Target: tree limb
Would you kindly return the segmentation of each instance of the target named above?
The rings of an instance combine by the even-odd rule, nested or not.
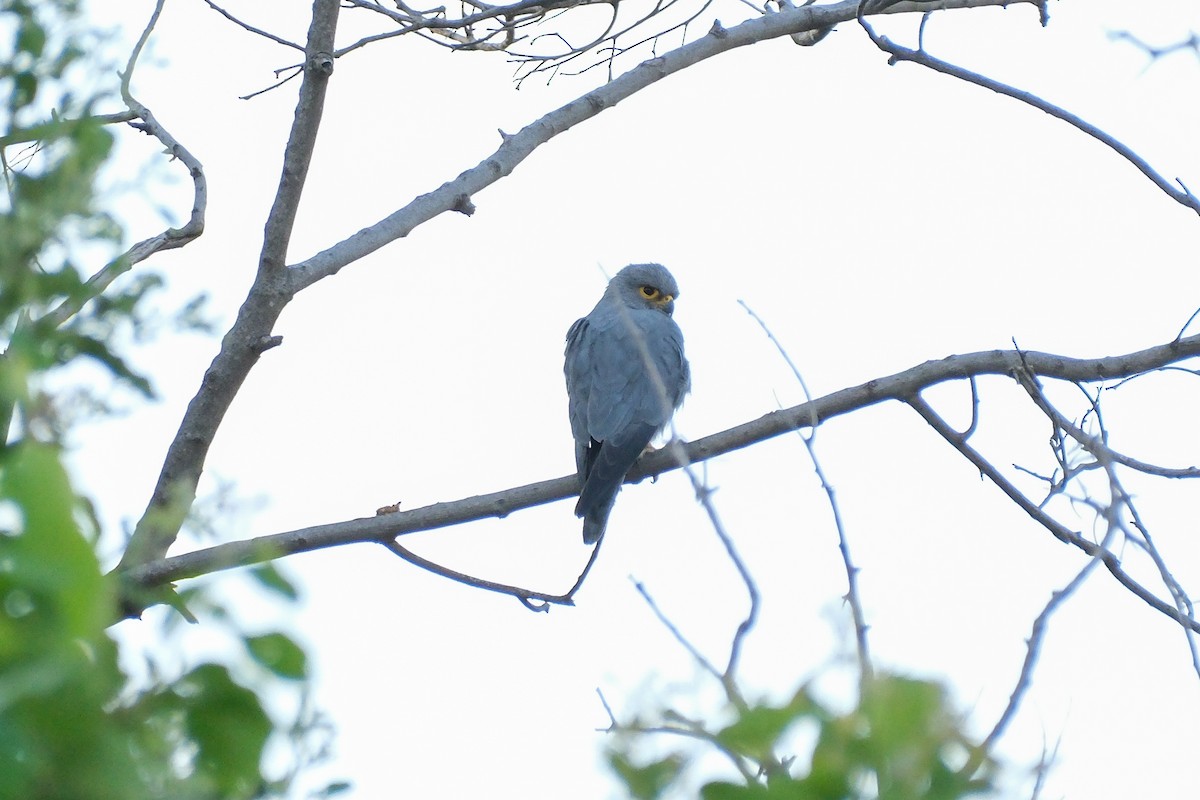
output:
[[[914,394],[905,401],[925,419],[927,423],[979,470],[981,474],[986,476],[1029,516],[1063,542],[1073,545],[1094,559],[1099,560],[1119,583],[1154,609],[1176,621],[1185,629],[1200,632],[1200,622],[1182,615],[1176,607],[1163,601],[1133,578],[1123,568],[1119,557],[1111,551],[1063,525],[1030,500],[998,471],[989,461],[967,443],[966,439],[952,428],[919,394]]]
[[[149,20],[133,50],[121,75],[121,96],[127,107],[127,111],[89,119],[103,123],[126,122],[162,143],[171,160],[177,160],[186,167],[193,184],[193,203],[187,223],[178,228],[171,228],[138,242],[92,275],[87,282],[87,292],[84,296],[68,298],[46,314],[46,320],[59,327],[81,310],[89,300],[99,296],[121,275],[159,251],[180,248],[201,236],[204,230],[207,201],[207,182],[201,163],[193,154],[168,132],[147,107],[134,98],[130,87],[134,70],[141,53],[156,25],[165,1],[158,0]]]
[[[315,142],[333,60],[332,56],[339,6],[338,0],[314,0],[312,22],[308,34],[304,73],[277,194],[266,224],[263,247],[256,278],[235,322],[222,341],[221,349],[205,374],[200,387],[186,411],[177,434],[170,445],[156,487],[119,564],[119,569],[163,557],[174,540],[192,503],[208,449],[225,414],[260,353],[279,342],[270,332],[292,294],[282,267]]]
[[[334,64],[334,41],[339,5],[337,0],[314,0],[312,22],[308,35],[304,76],[276,198],[267,222],[257,276],[235,322],[222,341],[221,351],[210,365],[169,449],[151,499],[119,564],[118,570],[163,558],[175,538],[193,501],[208,449],[225,414],[260,354],[280,341],[270,333],[283,308],[297,292],[406,234],[421,224],[449,210],[472,211],[470,196],[507,175],[541,144],[664,77],[720,53],[768,39],[829,26],[856,18],[860,11],[857,0],[848,0],[828,6],[799,7],[753,19],[727,30],[717,23],[707,36],[650,61],[534,122],[505,139],[493,156],[385,218],[291,268],[284,268],[291,231],[319,126],[326,85]],[[968,7],[1006,5],[1015,0],[939,0],[938,7]],[[928,9],[929,4],[904,2],[882,10],[891,13]]]
[[[1110,148],[1133,165],[1173,200],[1200,214],[1200,197],[1195,196],[1178,178],[1179,188],[1160,174],[1143,158],[1132,149],[1106,132],[1077,116],[1035,95],[933,57],[919,47],[915,50],[904,47],[877,33],[867,21],[860,17],[859,22],[873,42],[890,57],[889,63],[908,61],[1017,100],[1065,122]]]
[[[1156,369],[1200,355],[1200,334],[1128,354],[1092,359],[1080,359],[1032,351],[997,350],[958,355],[924,363],[898,373],[844,389],[793,407],[773,412],[733,428],[681,445],[690,464],[705,460],[799,429],[812,427],[813,419],[825,420],[888,400],[900,400],[922,411],[918,394],[924,389],[947,381],[985,375],[1013,375],[1024,369],[1040,377],[1077,382],[1089,382],[1118,379]],[[479,496],[408,510],[317,526],[218,545],[182,555],[123,565],[124,577],[143,587],[152,587],[221,570],[253,564],[296,553],[361,542],[383,542],[408,533],[437,529],[491,517],[503,518],[515,511],[577,495],[577,477],[571,475]],[[629,474],[626,482],[635,482],[680,468],[680,460],[669,447],[644,456]],[[1051,520],[1055,535],[1095,556],[1095,545]],[[1175,618],[1175,611],[1138,585],[1135,593],[1154,606]],[[1030,505],[1025,510],[1044,525],[1040,510],[1017,492],[1014,501]],[[945,436],[954,443],[962,437],[943,422]],[[1119,563],[1110,553],[1105,566],[1120,571]],[[999,473],[992,478],[1003,488],[1007,482]]]
[[[293,289],[297,291],[332,274],[391,242],[404,237],[420,225],[460,205],[463,198],[469,198],[509,174],[538,147],[558,135],[666,77],[722,53],[773,38],[822,29],[856,18],[859,8],[858,0],[846,0],[832,5],[796,7],[752,19],[728,29],[716,24],[709,34],[661,56],[646,61],[621,76],[534,121],[516,133],[505,136],[500,146],[487,158],[431,192],[419,196],[390,215],[292,267]],[[950,0],[935,4],[939,8],[962,8],[1013,4],[1004,0]],[[929,3],[902,2],[886,9],[886,14],[929,10]],[[1036,4],[1035,0],[1016,0]]]

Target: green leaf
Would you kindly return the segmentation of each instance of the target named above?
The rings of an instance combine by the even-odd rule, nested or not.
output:
[[[304,651],[294,640],[282,633],[277,632],[259,636],[247,637],[243,640],[249,652],[256,661],[278,676],[289,679],[298,680],[306,678],[308,673],[307,657]]]
[[[19,652],[37,643],[20,640],[25,636],[34,636],[50,648],[58,641],[90,640],[99,635],[112,616],[113,602],[92,549],[80,531],[74,517],[75,497],[56,448],[28,441],[6,450],[0,464],[0,498],[8,501],[19,516],[19,530],[0,538],[0,563],[5,564],[0,576],[0,603],[15,603],[25,613],[0,615],[0,666],[4,661],[4,649],[14,646]]]
[[[869,722],[873,740],[878,748],[888,752],[907,747],[937,745],[944,741],[946,733],[951,728],[946,710],[944,689],[936,683],[897,676],[883,676],[868,685],[862,706]]]
[[[640,765],[636,764],[622,753],[614,751],[609,753],[609,763],[620,779],[625,783],[630,795],[638,800],[655,800],[673,783],[685,764],[683,757],[677,754],[670,755],[663,759]]]
[[[135,372],[127,366],[124,360],[110,350],[104,343],[89,336],[63,331],[61,340],[66,348],[65,359],[71,359],[76,353],[89,356],[106,366],[114,376],[126,382],[148,399],[153,399],[155,395],[150,382],[143,376]]]
[[[17,38],[16,46],[18,51],[27,53],[34,58],[41,57],[46,41],[46,32],[32,16],[23,18]]]
[[[36,97],[38,86],[38,77],[33,73],[26,70],[15,75],[12,93],[12,97],[10,101],[12,108],[19,109],[29,105]]]
[[[196,772],[214,785],[218,794],[228,800],[254,797],[261,782],[260,764],[266,741],[272,729],[272,725],[255,693],[233,681],[226,667],[214,664],[204,664],[194,669],[179,682],[179,695],[185,701],[187,734],[197,748]]]
[[[297,600],[300,594],[294,584],[273,564],[268,562],[255,567],[250,570],[250,575],[262,586],[290,600]]]
[[[705,800],[766,800],[773,797],[768,788],[757,784],[749,785],[717,781],[704,785],[701,789],[701,797]]]
[[[758,759],[766,755],[787,728],[802,718],[817,715],[820,710],[808,695],[806,688],[802,687],[786,705],[780,707],[768,705],[757,705],[741,712],[737,720],[716,734],[718,740],[733,751]]]

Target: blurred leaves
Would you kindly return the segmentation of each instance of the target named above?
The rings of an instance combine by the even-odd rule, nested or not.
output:
[[[295,600],[298,596],[298,592],[294,584],[280,572],[278,568],[271,562],[266,562],[248,570],[249,574],[263,587],[289,600]]]
[[[699,793],[706,800],[957,800],[989,789],[990,762],[981,758],[984,767],[971,773],[968,764],[972,746],[947,701],[944,689],[938,683],[884,674],[867,682],[856,708],[840,715],[818,701],[805,686],[783,704],[760,703],[743,708],[729,706],[735,719],[710,737],[691,729],[686,733],[691,740],[708,740],[742,765],[743,781],[715,780],[702,784]],[[681,755],[635,768],[636,754],[650,731],[660,736],[663,728],[617,727],[618,738],[608,757],[615,773],[634,798],[657,798],[682,787],[683,763]],[[817,731],[809,752],[785,753],[798,739],[789,735],[801,725]]]
[[[147,273],[111,284],[102,298],[84,263],[118,263],[122,229],[96,198],[97,175],[112,154],[114,134],[93,115],[101,96],[85,90],[97,74],[112,74],[82,47],[94,38],[79,28],[77,3],[70,0],[32,3],[19,0],[0,0],[0,31],[11,32],[12,51],[0,47],[0,159],[3,181],[0,196],[0,385],[0,445],[13,439],[12,422],[22,425],[16,434],[48,440],[59,439],[64,428],[54,407],[54,397],[44,389],[48,373],[85,360],[97,365],[116,382],[146,397],[152,396],[151,383],[118,352],[121,331],[137,332],[148,294],[162,285],[161,277]],[[78,381],[85,391],[94,391],[94,378]],[[94,410],[106,407],[99,401],[89,404]]]
[[[82,25],[75,0],[0,0],[0,170],[0,639],[0,799],[41,800],[231,800],[287,796],[298,771],[327,755],[328,723],[307,705],[308,657],[302,648],[283,632],[248,635],[237,620],[235,602],[195,586],[177,594],[166,586],[161,597],[187,616],[186,602],[206,617],[207,631],[227,634],[222,659],[185,658],[169,627],[160,632],[140,672],[126,643],[137,637],[110,637],[109,626],[120,617],[113,582],[103,574],[96,553],[100,527],[92,502],[71,486],[60,444],[73,419],[59,408],[77,392],[94,392],[95,369],[144,398],[153,396],[151,382],[122,353],[126,344],[156,333],[168,323],[194,328],[205,326],[203,297],[186,305],[173,321],[148,308],[163,279],[152,273],[129,274],[111,283],[94,277],[122,270],[117,250],[123,234],[97,195],[97,176],[113,152],[113,134],[92,116],[104,93],[87,89],[97,80],[116,80],[89,45],[97,40]],[[298,590],[273,567],[254,573],[274,600],[297,601]],[[292,765],[263,766],[271,742],[293,749]],[[185,515],[192,505],[189,495],[165,513]],[[330,783],[320,791],[329,798],[345,790],[346,784]],[[108,404],[98,400],[81,406],[101,412]],[[57,371],[68,378],[48,380]]]
[[[184,729],[198,749],[194,767],[205,783],[213,786],[217,795],[226,798],[252,797],[256,794],[262,779],[260,775],[260,760],[272,725],[254,692],[234,682],[226,667],[212,663],[199,666],[177,682],[173,690],[182,701]]]
[[[245,637],[245,644],[250,655],[260,664],[279,677],[295,680],[299,680],[308,677],[307,657],[304,651],[294,640],[282,633],[277,632],[258,636]]]
[[[609,754],[609,764],[628,789],[630,796],[639,800],[656,800],[675,781],[685,764],[682,757],[675,754],[643,764],[637,764],[621,752],[615,751]]]

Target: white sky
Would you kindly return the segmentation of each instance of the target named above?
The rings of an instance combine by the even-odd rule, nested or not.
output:
[[[1170,340],[1197,306],[1196,220],[1113,153],[1040,112],[909,64],[892,67],[853,24],[811,49],[780,40],[725,55],[669,78],[545,145],[506,179],[475,197],[475,217],[447,214],[298,296],[275,328],[285,341],[256,366],[214,443],[202,492],[219,476],[266,504],[221,532],[224,540],[364,516],[397,499],[408,509],[566,474],[574,467],[560,362],[566,327],[592,307],[608,274],[633,261],[661,260],[683,287],[677,311],[694,371],[693,393],[676,419],[681,436],[694,439],[802,400],[798,385],[737,299],[763,316],[819,395],[951,354],[1011,345],[1078,356],[1114,355]],[[608,797],[616,790],[603,765],[601,689],[623,719],[661,703],[712,716],[713,693],[632,588],[633,575],[702,651],[722,663],[746,596],[680,474],[622,492],[601,559],[573,607],[532,615],[513,600],[448,583],[365,544],[286,560],[306,592],[301,609],[282,621],[277,606],[241,601],[238,608],[253,624],[286,626],[309,644],[317,676],[316,702],[337,724],[336,759],[316,776],[351,779],[355,797]],[[817,451],[842,504],[879,667],[948,680],[975,730],[985,734],[1009,698],[1034,615],[1085,561],[1015,509],[910,410],[892,403],[822,426]],[[1024,792],[1044,742],[1062,741],[1045,797],[1195,796],[1200,688],[1181,632],[1100,573],[1055,617],[1031,693],[1003,744],[1009,785]],[[304,259],[477,164],[511,131],[593,87],[600,74],[513,87],[504,59],[403,41],[373,45],[338,62],[289,260]],[[250,283],[293,109],[296,82],[247,102],[236,97],[264,87],[295,54],[236,29],[199,2],[169,2],[133,91],[205,165],[211,193],[203,239],[153,260],[171,279],[170,309],[203,289],[225,329]],[[1126,141],[1164,173],[1200,188],[1200,61],[1183,53],[1154,64],[1105,33],[1127,27],[1154,44],[1178,40],[1200,26],[1198,12],[1173,2],[1074,2],[1052,4],[1050,28],[1040,29],[1032,6],[937,14],[925,34],[933,53],[1054,100]],[[764,593],[762,621],[748,644],[742,673],[748,694],[784,697],[845,651],[844,575],[827,504],[798,438],[786,437],[707,463],[718,509]],[[163,402],[82,432],[76,469],[115,529],[141,513],[178,420],[219,342],[214,338],[170,335],[138,352],[136,363],[156,376]],[[405,544],[460,571],[549,591],[565,591],[588,555],[566,501],[495,520],[405,538]],[[1175,375],[1134,384],[1108,401],[1113,445],[1146,460],[1184,467],[1198,460],[1194,381]],[[984,423],[975,443],[998,462],[1049,470],[1046,425],[1013,383],[984,381]],[[1132,482],[1160,547],[1185,587],[1199,587],[1193,484]],[[254,23],[300,42],[308,3],[239,3],[229,7]],[[154,4],[141,0],[93,10],[132,41]],[[190,205],[190,184],[180,176],[147,190],[177,225]],[[929,395],[954,420],[965,420],[970,396],[956,385]],[[162,223],[137,203],[126,204],[131,237],[150,235]],[[131,132],[124,152],[132,176],[156,148]],[[912,44],[917,17],[880,23],[880,29]],[[193,653],[218,644],[204,629],[187,631]],[[248,597],[235,577],[221,575],[216,592]],[[747,9],[734,3],[719,13],[728,26]],[[344,12],[340,42],[360,30]]]

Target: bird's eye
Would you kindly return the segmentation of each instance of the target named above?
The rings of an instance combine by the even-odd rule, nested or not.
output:
[[[640,290],[643,296],[648,299],[655,299],[659,294],[658,290],[650,286],[642,286]]]

